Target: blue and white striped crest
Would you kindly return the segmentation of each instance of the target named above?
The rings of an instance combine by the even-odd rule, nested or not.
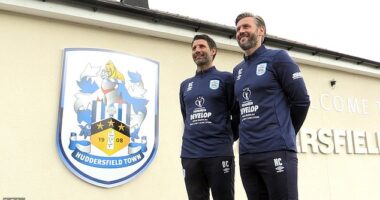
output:
[[[108,107],[109,110],[107,112],[106,109],[107,105],[105,104],[101,101],[95,101],[95,99],[92,103],[92,123],[100,121],[104,119],[111,118],[111,117],[116,119],[125,124],[130,124],[130,113],[131,105],[130,103],[126,103],[118,104],[120,103],[115,103]]]
[[[94,185],[108,188],[123,184],[131,180],[145,170],[154,159],[158,144],[158,74],[159,64],[154,61],[117,52],[98,49],[65,49],[62,84],[57,135],[57,144],[60,156],[67,168],[78,177]]]

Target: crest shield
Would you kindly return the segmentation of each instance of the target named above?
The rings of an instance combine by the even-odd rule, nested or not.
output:
[[[267,63],[260,63],[262,64],[258,64],[256,70],[256,74],[257,76],[261,76],[261,75],[265,74],[267,66]]]
[[[219,88],[219,85],[220,81],[218,80],[210,80],[210,81],[209,85],[210,89],[215,90]]]
[[[67,168],[78,177],[92,184],[107,188],[117,186],[130,181],[145,170],[154,159],[158,145],[158,76],[159,64],[155,61],[108,50],[96,49],[65,49],[60,105],[59,110],[57,134],[57,145],[60,156]]]

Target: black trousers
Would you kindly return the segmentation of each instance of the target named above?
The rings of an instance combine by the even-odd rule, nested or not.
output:
[[[296,152],[286,151],[274,151],[272,152],[250,154],[246,154],[240,155],[239,160],[241,178],[248,198],[248,200],[298,200],[298,188],[297,183],[298,161]]]
[[[210,194],[209,192],[211,188],[213,200],[234,200],[234,177],[235,165],[233,156],[228,156],[226,157],[200,158],[192,159],[194,158],[182,158],[182,163],[185,183],[189,200],[210,200]]]

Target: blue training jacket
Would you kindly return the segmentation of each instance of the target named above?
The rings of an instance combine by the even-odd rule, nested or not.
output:
[[[181,158],[203,158],[221,156],[233,156],[233,151],[232,147],[233,143],[238,137],[237,131],[238,127],[238,107],[234,103],[233,78],[231,73],[218,71],[215,67],[196,73],[196,75],[182,82],[180,88],[180,100],[181,110],[184,122],[184,128]],[[234,114],[234,121],[230,120]]]
[[[278,50],[268,49],[262,45],[251,55],[244,57],[244,60],[234,68],[233,75],[235,83],[234,90],[235,97],[238,102],[240,110],[240,123],[239,127],[240,143],[239,148],[240,154],[266,152],[280,150],[285,150],[296,151],[296,135],[305,119],[310,103],[309,98],[302,75],[298,66],[289,56],[284,50]]]

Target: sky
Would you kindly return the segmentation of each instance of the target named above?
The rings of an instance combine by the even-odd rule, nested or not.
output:
[[[251,12],[264,18],[267,29],[267,34],[309,45],[379,62],[380,62],[380,13],[379,9],[380,5],[376,0],[275,0],[197,0],[150,0],[149,5],[150,9],[162,11],[230,26],[234,26],[234,20],[239,13],[247,11]]]

